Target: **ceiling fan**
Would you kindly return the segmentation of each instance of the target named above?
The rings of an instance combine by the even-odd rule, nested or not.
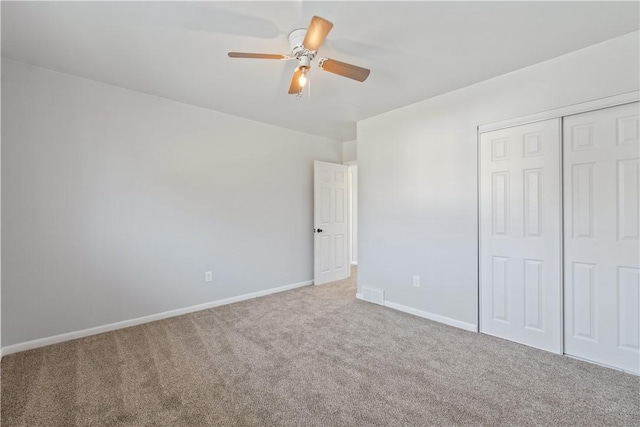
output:
[[[287,60],[295,59],[300,63],[294,71],[288,94],[300,95],[308,80],[311,62],[315,58],[318,49],[332,28],[334,24],[323,18],[314,15],[308,28],[295,29],[289,33],[288,38],[291,48],[291,55],[232,52],[228,52],[228,56],[232,58]],[[370,70],[350,64],[327,58],[319,58],[318,63],[319,68],[332,73],[362,82],[369,76]]]

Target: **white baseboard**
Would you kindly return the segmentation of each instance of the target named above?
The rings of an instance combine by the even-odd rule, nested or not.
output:
[[[478,332],[478,325],[461,321],[440,315],[420,310],[385,300],[384,306],[393,309],[424,318],[473,332]],[[362,300],[362,294],[357,293],[355,297]]]
[[[100,326],[90,328],[15,344],[0,348],[0,357],[10,354],[46,346],[89,336],[142,324],[190,313],[216,307],[256,298],[313,284],[313,280],[308,280],[302,282],[237,296],[201,304],[168,311]]]
[[[385,301],[385,306],[396,310],[411,314],[445,324],[469,331],[478,332],[478,325],[461,321],[459,320],[436,314],[420,310],[406,306],[389,301]]]

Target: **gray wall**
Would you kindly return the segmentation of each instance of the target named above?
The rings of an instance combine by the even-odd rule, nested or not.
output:
[[[477,207],[477,126],[639,89],[639,33],[635,32],[573,53],[360,122],[357,129],[359,194],[359,284],[384,289],[388,301],[474,325],[477,321],[478,286]],[[421,275],[421,288],[412,287],[412,275]]]
[[[341,163],[341,143],[235,117],[3,59],[2,66],[2,346],[8,345],[235,296],[312,279],[312,160]],[[213,270],[214,283],[204,283],[205,270]]]
[[[342,154],[344,163],[354,162],[357,161],[357,140],[347,141],[343,142],[343,147]]]

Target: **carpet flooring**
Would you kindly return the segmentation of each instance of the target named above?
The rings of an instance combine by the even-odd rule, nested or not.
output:
[[[320,286],[303,288],[12,355],[2,358],[1,411],[2,426],[118,426],[281,425],[285,426],[462,425],[573,425],[590,426],[613,425],[640,425],[640,383],[638,377],[476,333],[468,332],[354,299],[355,282],[348,280]]]

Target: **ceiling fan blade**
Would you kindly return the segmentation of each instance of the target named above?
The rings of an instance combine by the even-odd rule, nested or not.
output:
[[[302,70],[299,66],[294,72],[292,78],[290,86],[288,93],[291,94],[296,94],[300,93],[301,89],[299,82],[300,75],[302,74]]]
[[[321,58],[318,62],[319,67],[324,70],[335,74],[353,79],[362,82],[366,80],[370,73],[370,70],[350,64],[327,58]]]
[[[306,34],[303,43],[303,45],[306,49],[314,51],[318,49],[323,42],[327,35],[333,27],[333,23],[323,18],[317,16],[313,16],[310,23]]]
[[[292,58],[286,55],[276,54],[247,53],[241,52],[228,52],[228,56],[232,58],[239,58],[262,59],[285,60],[291,59]]]

